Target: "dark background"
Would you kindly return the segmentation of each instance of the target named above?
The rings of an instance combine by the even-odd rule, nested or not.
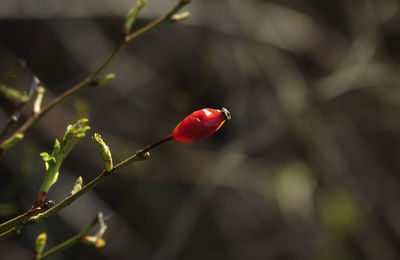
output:
[[[47,249],[78,233],[100,210],[109,217],[105,248],[98,249],[80,244],[58,255],[54,259],[312,259],[400,259],[400,162],[400,70],[400,3],[395,0],[320,1],[302,0],[260,1],[252,0],[194,0],[186,9],[191,12],[191,19],[181,23],[164,25],[129,45],[105,71],[116,74],[116,79],[106,86],[88,89],[54,109],[28,132],[25,139],[0,159],[0,214],[3,221],[29,209],[41,182],[45,169],[38,153],[51,151],[55,138],[62,138],[65,127],[83,115],[88,117],[92,128],[87,137],[76,146],[61,168],[59,180],[48,196],[58,202],[68,195],[76,178],[82,176],[85,184],[99,174],[103,166],[98,149],[89,137],[95,132],[99,132],[111,148],[114,160],[118,162],[153,141],[170,133],[177,123],[192,111],[206,107],[217,108],[228,107],[233,118],[211,137],[192,144],[168,143],[151,152],[151,159],[128,167],[47,221],[23,228],[21,234],[0,242],[1,259],[32,259],[35,237],[42,232],[48,233]],[[4,75],[20,58],[26,61],[28,67],[9,83],[13,87],[26,91],[35,74],[46,88],[44,104],[84,78],[116,47],[120,39],[125,14],[134,1],[19,1],[6,1],[0,3],[0,74]],[[149,1],[135,24],[136,28],[167,12],[175,1]],[[1,98],[0,125],[5,124],[12,106]],[[31,113],[29,104],[24,115]]]

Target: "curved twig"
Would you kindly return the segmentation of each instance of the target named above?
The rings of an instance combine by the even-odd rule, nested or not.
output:
[[[90,86],[91,82],[96,79],[117,55],[120,51],[124,49],[128,43],[136,39],[155,28],[164,23],[170,20],[173,15],[177,12],[184,6],[190,2],[190,0],[180,0],[167,14],[153,21],[134,32],[126,36],[122,42],[90,75],[85,79],[69,89],[54,99],[48,104],[38,113],[33,115],[23,124],[15,131],[13,135],[19,134],[23,134],[39,120],[54,107],[56,106],[68,98]],[[0,157],[5,153],[5,149],[0,152]]]

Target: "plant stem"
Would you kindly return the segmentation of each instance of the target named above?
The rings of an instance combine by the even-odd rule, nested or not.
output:
[[[164,23],[165,22],[169,21],[172,16],[173,15],[177,12],[184,6],[191,2],[189,1],[191,0],[180,0],[178,4],[168,13],[166,15],[159,18],[150,23],[134,32],[127,36],[126,35],[125,41],[129,42],[139,37],[145,33],[150,31],[151,30]]]
[[[173,136],[172,134],[167,136],[163,138],[162,138],[155,142],[147,146],[138,152],[139,156],[144,156],[145,152],[146,153],[155,147],[163,143],[168,141],[173,140]]]
[[[36,259],[39,260],[47,259],[49,257],[66,249],[80,242],[81,242],[82,238],[89,233],[91,229],[95,226],[98,221],[98,217],[96,217],[93,221],[80,232],[76,235],[61,243],[48,250]]]
[[[86,88],[90,85],[91,81],[95,80],[98,75],[107,67],[117,54],[121,52],[128,43],[136,39],[155,28],[167,21],[171,18],[171,16],[177,12],[184,6],[190,2],[190,0],[180,0],[167,14],[153,21],[127,36],[125,38],[122,42],[88,77],[74,86],[67,90],[63,93],[54,99],[48,104],[38,113],[33,115],[22,125],[14,132],[14,135],[20,133],[24,133],[54,107],[62,102],[68,98],[76,94]],[[5,152],[3,149],[0,153],[0,158]]]
[[[14,112],[9,118],[7,121],[7,122],[0,134],[0,142],[1,142],[5,139],[7,135],[15,126],[16,125],[19,118],[19,114],[17,114]],[[23,107],[19,104],[17,109],[16,109],[17,111],[19,107]]]
[[[33,93],[36,89],[40,83],[39,79],[35,76],[34,75],[32,83],[28,91],[27,100],[23,102],[18,103],[15,108],[13,113],[9,118],[6,124],[0,134],[0,143],[2,143],[7,136],[13,129],[16,125],[20,117],[21,113],[21,112],[30,99]]]
[[[146,153],[151,149],[160,144],[172,139],[172,134],[144,148],[125,160],[114,166],[112,170],[108,172],[104,170],[99,175],[80,190],[49,209],[38,208],[24,213],[12,219],[0,224],[0,239],[11,233],[11,229],[16,230],[25,225],[38,223],[52,216],[62,209],[66,207],[81,196],[101,183],[115,171],[122,168],[131,163],[147,159]],[[119,52],[123,49],[126,44],[161,24],[167,20],[182,7],[190,2],[190,0],[180,0],[180,2],[166,15],[152,22],[126,37],[123,43],[87,78],[62,94],[44,108],[37,114],[29,118],[15,133],[23,133],[52,108],[64,100],[88,86],[91,81],[104,70],[104,69]]]
[[[18,228],[14,227],[15,228],[12,228],[8,230],[7,231],[0,234],[0,240],[3,239],[5,239],[19,232]]]
[[[108,172],[104,170],[94,179],[86,185],[80,190],[74,194],[66,198],[62,201],[57,204],[53,207],[43,212],[39,210],[35,211],[29,211],[6,222],[0,224],[0,238],[2,238],[1,234],[5,234],[9,230],[14,228],[18,228],[28,224],[36,224],[52,216],[62,209],[66,207],[81,196],[101,183],[107,178],[114,172],[122,168],[128,164],[138,161],[144,160],[148,157],[142,156],[138,152],[133,155],[115,166],[112,171]]]

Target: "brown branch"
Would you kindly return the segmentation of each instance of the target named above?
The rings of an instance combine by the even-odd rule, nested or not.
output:
[[[39,113],[35,114],[28,118],[28,120],[15,131],[13,135],[19,134],[23,134],[53,108],[65,100],[81,91],[90,86],[92,81],[96,79],[110,63],[120,52],[130,42],[136,39],[155,28],[164,23],[170,20],[171,16],[177,12],[184,6],[190,2],[190,0],[180,0],[167,14],[153,21],[134,32],[126,36],[120,45],[98,66],[96,70],[92,73],[85,79],[69,89],[54,99],[42,109]],[[6,151],[4,150],[0,150],[0,158]]]

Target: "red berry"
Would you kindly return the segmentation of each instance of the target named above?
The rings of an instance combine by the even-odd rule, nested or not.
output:
[[[172,135],[173,139],[180,142],[187,143],[193,142],[199,139],[210,136],[220,128],[225,121],[231,118],[230,114],[228,110],[224,108],[221,110],[206,108],[202,109],[194,112],[182,120],[175,128]]]

